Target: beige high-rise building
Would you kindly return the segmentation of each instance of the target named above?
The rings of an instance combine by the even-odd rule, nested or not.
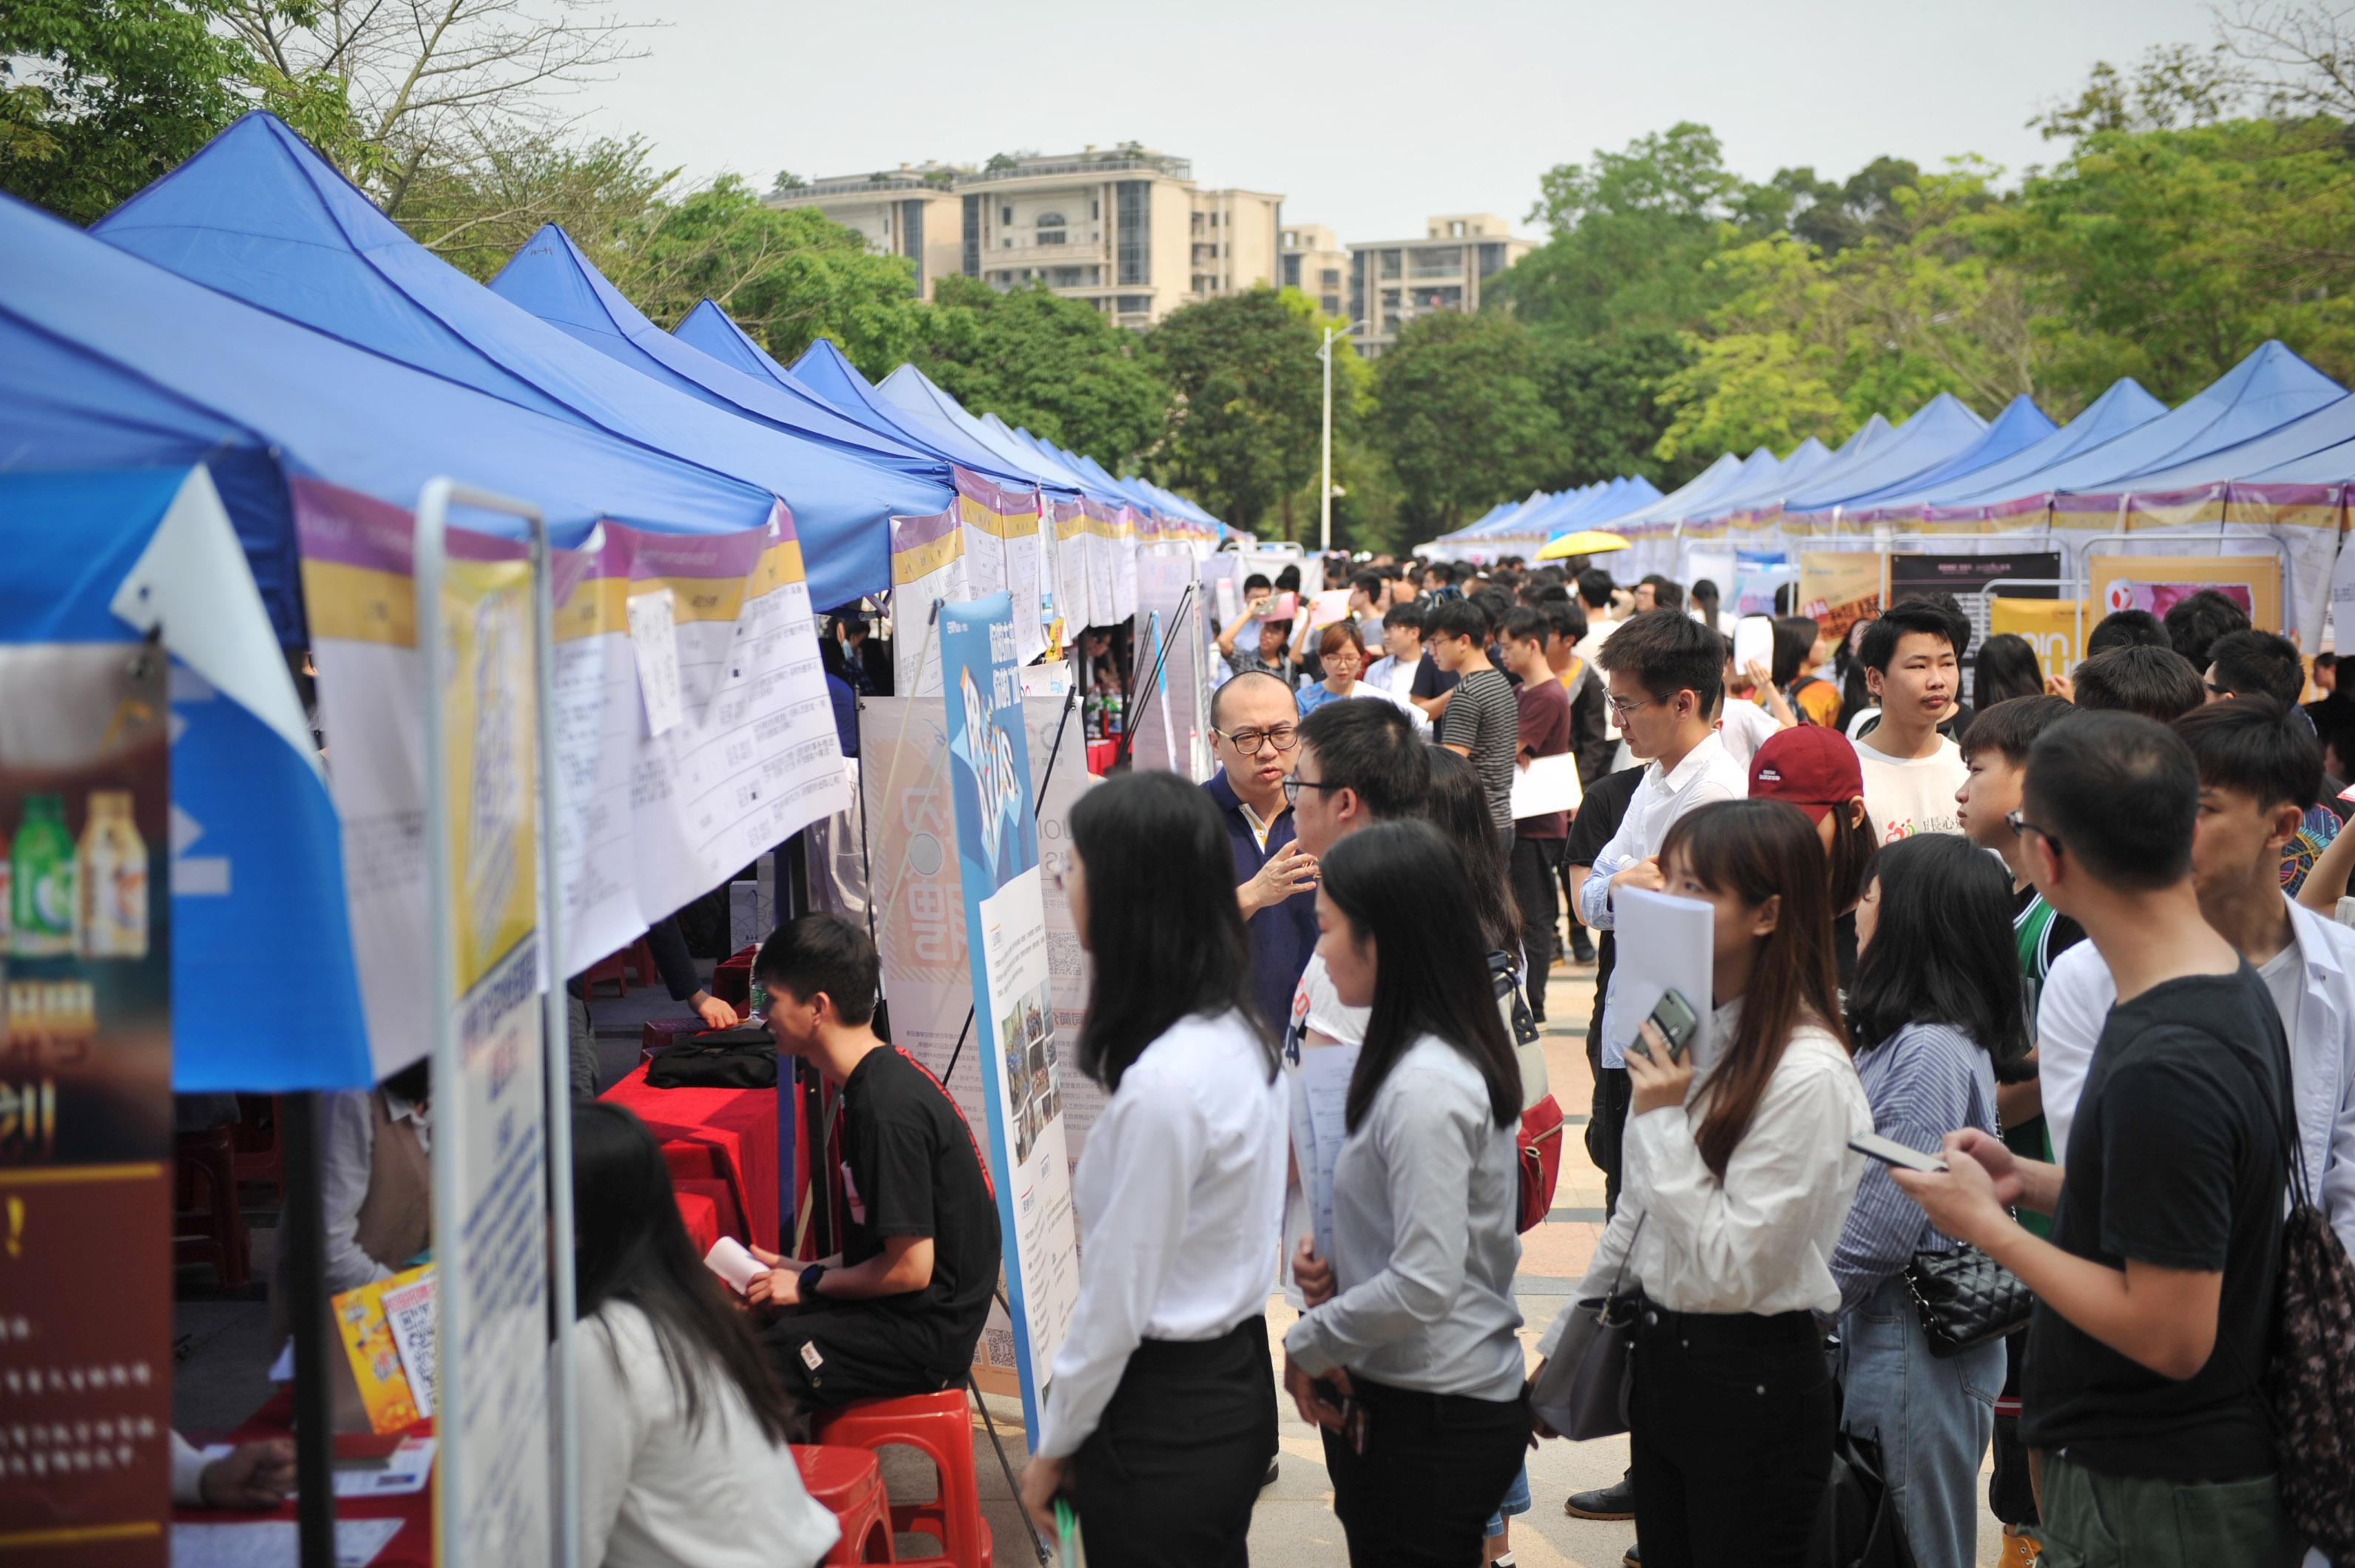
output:
[[[1371,358],[1396,341],[1400,328],[1415,316],[1437,311],[1477,312],[1484,283],[1536,248],[1536,241],[1512,237],[1504,220],[1493,214],[1455,214],[1430,218],[1423,239],[1350,243],[1349,315],[1369,325],[1359,342],[1360,352]]]
[[[1239,189],[1203,190],[1193,181],[1189,162],[1131,144],[1107,151],[1090,146],[1077,155],[1018,156],[995,168],[903,164],[897,173],[836,177],[770,194],[772,207],[815,206],[828,217],[859,230],[878,251],[915,259],[924,297],[933,297],[939,276],[962,272],[1004,290],[1040,282],[1059,294],[1088,301],[1125,326],[1146,327],[1185,304],[1277,281],[1281,195]]]
[[[1349,258],[1332,229],[1316,223],[1285,227],[1282,232],[1282,286],[1299,289],[1326,315],[1341,318],[1347,301],[1346,285]]]

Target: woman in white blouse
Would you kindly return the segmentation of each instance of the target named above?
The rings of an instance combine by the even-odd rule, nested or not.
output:
[[[1710,804],[1683,817],[1668,834],[1659,855],[1668,893],[1709,903],[1714,910],[1710,1055],[1697,1074],[1691,1052],[1671,1063],[1659,1030],[1647,1021],[1626,1058],[1634,1096],[1626,1129],[1625,1195],[1572,1300],[1640,1289],[1630,1420],[1636,1521],[1645,1568],[1773,1568],[1801,1564],[1831,1466],[1835,1397],[1816,1316],[1837,1312],[1842,1296],[1829,1265],[1863,1163],[1846,1145],[1873,1122],[1841,1030],[1821,848],[1806,816],[1784,801],[1753,799]],[[1565,1313],[1540,1344],[1549,1355],[1560,1341]]]
[[[1250,946],[1234,892],[1231,847],[1218,811],[1201,789],[1169,773],[1137,773],[1087,792],[1071,814],[1073,855],[1062,880],[1081,943],[1095,958],[1078,1064],[1111,1093],[1076,1170],[1072,1194],[1082,1232],[1078,1300],[1050,1381],[1039,1443],[1021,1479],[1024,1508],[1051,1536],[1058,1495],[1075,1505],[1092,1568],[1224,1568],[1247,1564],[1250,1519],[1277,1434],[1265,1314],[1280,1245],[1288,1125],[1273,1048],[1251,1004]]]
[[[1370,1009],[1345,1100],[1346,1135],[1331,1173],[1331,1258],[1302,1249],[1294,1268],[1308,1309],[1285,1335],[1286,1385],[1304,1418],[1321,1425],[1335,1504],[1354,1564],[1480,1564],[1484,1528],[1517,1477],[1530,1429],[1512,1279],[1518,1262],[1516,1129],[1523,1107],[1518,1066],[1491,989],[1482,933],[1457,909],[1433,919],[1432,900],[1464,881],[1463,858],[1428,822],[1379,823],[1340,839],[1320,863],[1318,955],[1340,1003]]]
[[[592,1101],[572,1110],[578,1316],[575,1340],[581,1478],[579,1562],[590,1568],[650,1568],[691,1563],[701,1568],[811,1568],[839,1537],[837,1523],[805,1489],[786,1437],[787,1406],[757,1339],[694,1251],[679,1216],[663,1154],[645,1125],[624,1107]]]

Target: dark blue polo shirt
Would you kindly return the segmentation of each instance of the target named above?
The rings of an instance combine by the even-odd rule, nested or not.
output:
[[[1252,987],[1269,1029],[1280,1036],[1287,1025],[1296,985],[1318,938],[1314,891],[1296,893],[1280,904],[1258,912],[1247,923],[1253,965]],[[1237,885],[1255,876],[1267,859],[1295,840],[1294,813],[1288,807],[1278,816],[1268,833],[1265,851],[1262,850],[1240,802],[1221,770],[1202,786],[1220,810],[1229,830]]]

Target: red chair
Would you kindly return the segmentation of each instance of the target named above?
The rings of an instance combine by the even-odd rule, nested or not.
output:
[[[216,1268],[223,1288],[242,1288],[250,1280],[250,1236],[238,1200],[233,1125],[226,1125],[198,1132],[176,1134],[175,1167],[174,1264],[209,1263]],[[207,1191],[201,1202],[196,1191],[200,1183]]]
[[[822,1445],[872,1450],[893,1445],[914,1447],[931,1459],[937,1475],[936,1497],[928,1502],[890,1507],[893,1532],[922,1532],[940,1541],[943,1563],[959,1568],[992,1568],[992,1539],[981,1515],[975,1471],[973,1425],[965,1393],[960,1387],[935,1393],[858,1403],[815,1416],[815,1435]]]
[[[835,1515],[842,1535],[821,1561],[825,1565],[896,1563],[890,1505],[877,1459],[871,1452],[850,1447],[794,1445],[791,1450],[809,1496]]]

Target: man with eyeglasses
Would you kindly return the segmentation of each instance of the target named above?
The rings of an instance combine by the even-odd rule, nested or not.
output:
[[[1280,1033],[1289,1014],[1294,987],[1318,938],[1315,912],[1316,859],[1295,843],[1295,826],[1284,785],[1297,753],[1299,720],[1296,702],[1287,684],[1269,671],[1249,669],[1228,679],[1214,694],[1209,713],[1220,771],[1202,786],[1220,809],[1227,824],[1239,885],[1238,899],[1252,943],[1254,988],[1268,1029]]]

